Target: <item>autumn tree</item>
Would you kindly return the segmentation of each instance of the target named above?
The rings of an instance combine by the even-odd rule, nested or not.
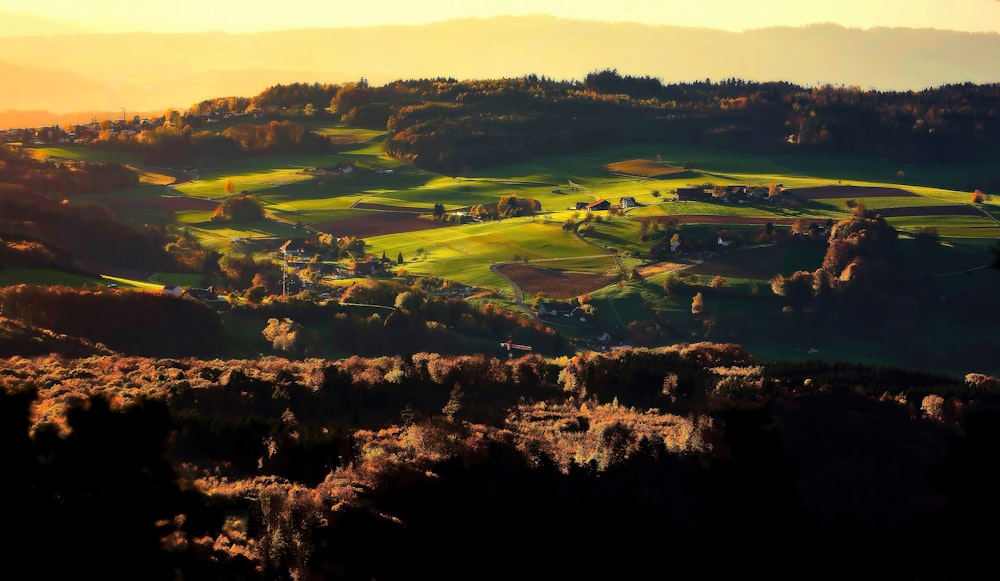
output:
[[[500,198],[497,207],[497,211],[500,216],[511,217],[520,215],[520,201],[516,194],[509,194]]]
[[[972,203],[977,204],[982,204],[987,201],[987,197],[980,189],[976,189],[972,195]]]
[[[787,305],[794,310],[799,311],[805,307],[813,296],[813,289],[814,279],[813,274],[807,271],[797,271],[788,277],[778,274],[770,280],[771,284],[772,292],[777,295],[785,298]]]
[[[692,300],[691,309],[692,314],[701,314],[704,308],[703,297],[701,292],[697,292],[694,296]]]
[[[234,182],[231,179],[226,182],[224,189],[225,194],[232,195],[236,193],[236,190]]]
[[[265,329],[261,332],[264,336],[272,345],[275,350],[293,353],[299,350],[300,346],[300,334],[302,330],[301,325],[288,318],[281,320],[274,318],[270,318]]]

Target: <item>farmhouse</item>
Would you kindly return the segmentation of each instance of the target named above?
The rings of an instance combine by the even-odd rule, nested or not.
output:
[[[622,209],[636,207],[637,205],[635,198],[631,196],[620,197],[619,205]]]
[[[350,267],[350,272],[355,276],[369,276],[378,274],[382,272],[382,265],[380,261],[374,259],[361,262],[354,262]]]
[[[305,250],[304,245],[302,240],[293,240],[289,239],[279,247],[279,249],[285,257],[292,256],[301,256]]]
[[[706,201],[711,198],[712,194],[704,188],[698,187],[678,187],[676,193],[677,199],[681,201]]]
[[[725,201],[730,203],[735,202],[745,202],[749,197],[749,191],[747,185],[730,185],[725,187],[721,196]]]
[[[190,288],[183,291],[183,296],[190,297],[206,303],[226,303],[225,299],[221,297],[215,292],[213,287],[209,287],[208,289]]]
[[[172,284],[168,284],[163,287],[162,291],[168,294],[175,296],[180,296],[184,293],[180,286]]]
[[[586,210],[591,211],[605,210],[609,210],[611,206],[610,200],[603,199],[599,199],[591,203],[586,206]]]

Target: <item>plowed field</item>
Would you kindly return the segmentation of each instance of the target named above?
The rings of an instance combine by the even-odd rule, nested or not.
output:
[[[535,267],[523,264],[507,264],[496,267],[500,272],[515,282],[521,289],[526,297],[543,291],[546,296],[557,299],[569,299],[604,287],[616,281],[616,276],[564,271]]]
[[[839,198],[891,197],[918,197],[915,193],[898,188],[886,187],[844,186],[822,186],[807,188],[791,188],[784,191],[798,198],[805,200]]]

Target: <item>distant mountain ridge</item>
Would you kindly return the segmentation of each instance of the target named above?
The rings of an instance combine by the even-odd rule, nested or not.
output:
[[[583,21],[540,16],[453,20],[423,25],[293,30],[242,34],[216,33],[163,34],[159,33],[26,35],[0,37],[0,63],[6,86],[18,89],[0,92],[0,110],[48,110],[54,113],[81,110],[135,110],[184,109],[204,99],[228,96],[251,96],[274,84],[297,82],[344,83],[364,77],[374,85],[401,79],[448,77],[460,79],[517,77],[532,74],[563,80],[584,78],[589,72],[611,68],[628,75],[657,77],[664,83],[730,78],[760,81],[787,81],[808,86],[819,84],[849,85],[882,90],[916,90],[953,83],[991,83],[1000,81],[1000,35],[924,29],[851,29],[829,24],[751,30],[741,33],[686,27]],[[52,82],[65,74],[67,87],[54,92]]]

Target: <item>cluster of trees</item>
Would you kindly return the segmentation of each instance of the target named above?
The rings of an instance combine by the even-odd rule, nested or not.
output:
[[[1000,515],[989,458],[1000,441],[1000,379],[973,373],[962,379],[903,370],[817,362],[761,365],[731,344],[698,343],[653,350],[634,349],[555,360],[533,354],[513,360],[485,356],[447,357],[420,351],[407,356],[295,361],[273,357],[250,360],[155,359],[104,355],[71,359],[46,357],[6,361],[17,372],[0,375],[0,413],[20,511],[13,512],[11,547],[23,556],[42,556],[37,537],[55,530],[75,536],[64,557],[45,566],[49,574],[92,571],[114,577],[268,579],[308,578],[509,578],[528,570],[549,576],[644,576],[659,566],[681,576],[750,574],[822,577],[868,573],[879,578],[941,579],[974,576],[990,564],[991,547],[979,524]],[[579,534],[580,529],[605,531],[597,547],[616,558],[577,557],[522,550]],[[428,560],[443,544],[463,558]]]
[[[213,212],[211,218],[212,221],[232,222],[252,222],[260,220],[265,217],[265,212],[263,203],[255,196],[249,193],[242,193],[225,199],[219,204]]]
[[[98,193],[137,185],[138,179],[135,173],[121,166],[110,164],[64,164],[36,161],[6,150],[0,150],[0,263],[27,268],[53,268],[84,274],[92,271],[91,264],[111,265],[133,268],[190,271],[164,248],[176,238],[162,228],[148,225],[139,226],[119,220],[113,209],[92,204],[73,204],[73,196]]]
[[[339,301],[318,302],[312,291],[286,297],[272,296],[272,300],[258,305],[234,305],[227,317],[251,320],[264,330],[260,350],[294,358],[354,354],[368,356],[399,354],[421,350],[458,354],[474,352],[483,345],[492,346],[496,341],[512,336],[533,346],[535,351],[551,355],[566,353],[569,347],[565,337],[536,320],[489,303],[478,306],[465,300],[434,296],[418,282],[407,284],[394,280],[368,279],[354,283],[340,295]],[[367,309],[349,305],[371,305],[377,308]]]
[[[23,151],[9,148],[0,148],[0,188],[13,193],[12,186],[19,186],[30,195],[59,201],[76,197],[136,186],[139,182],[138,176],[132,171],[118,164],[114,164],[79,161],[46,161],[36,160]]]
[[[140,154],[149,164],[168,165],[197,159],[201,161],[230,159],[248,155],[260,155],[295,151],[315,153],[333,150],[329,140],[307,130],[299,123],[288,120],[273,120],[260,123],[241,123],[219,132],[198,128],[193,116],[188,122],[181,117],[176,124],[169,123],[143,130],[132,136],[104,132],[93,142],[93,146],[110,148]]]
[[[101,344],[111,349],[132,354],[169,357],[176,356],[214,356],[224,352],[225,340],[221,321],[217,312],[199,301],[158,292],[129,291],[112,289],[84,290],[58,286],[18,285],[0,288],[0,316],[34,327]]]
[[[799,271],[786,277],[779,274],[771,280],[773,293],[782,297],[793,310],[800,311],[808,305],[813,308],[828,303],[838,294],[848,295],[849,302],[862,299],[881,308],[884,298],[905,285],[906,274],[898,267],[897,232],[883,217],[865,208],[863,202],[858,202],[852,211],[852,215],[834,224],[831,229],[822,266],[813,272]]]

